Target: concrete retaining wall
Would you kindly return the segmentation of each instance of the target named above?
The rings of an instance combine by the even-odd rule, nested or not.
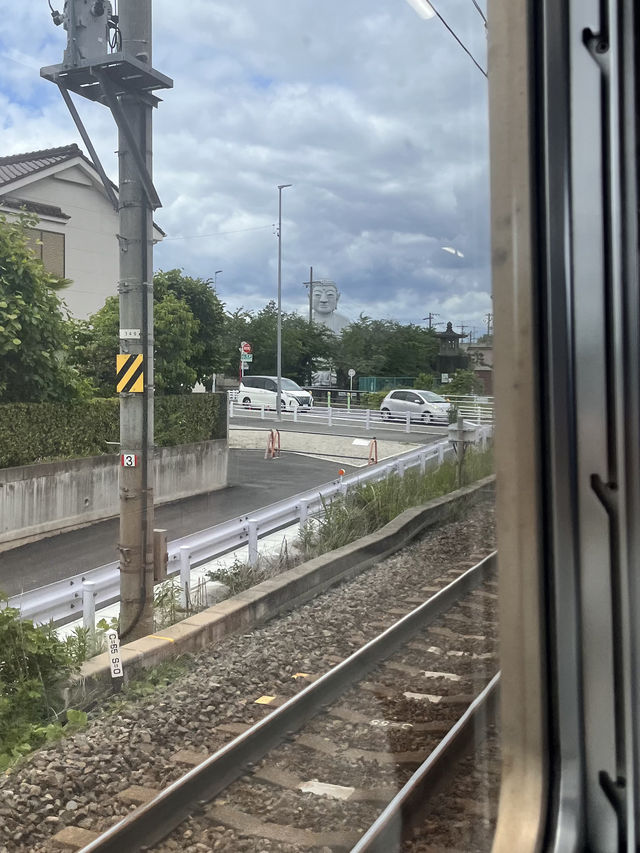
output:
[[[0,470],[0,552],[57,533],[116,516],[119,511],[119,497],[118,480],[120,464],[119,454],[9,468]],[[154,502],[161,504],[226,487],[227,481],[228,451],[227,438],[185,445],[156,448]]]

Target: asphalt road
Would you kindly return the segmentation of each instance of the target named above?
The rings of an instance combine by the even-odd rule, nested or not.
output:
[[[156,508],[155,527],[167,529],[169,540],[190,534],[328,482],[336,477],[336,463],[296,454],[284,454],[279,459],[264,460],[264,451],[229,450],[228,488]],[[115,560],[119,525],[119,519],[111,519],[82,529],[61,534],[0,554],[0,590],[10,596],[77,574]]]
[[[281,430],[322,435],[339,435],[402,442],[417,444],[422,442],[426,444],[448,435],[448,425],[428,426],[412,423],[410,432],[406,432],[404,425],[401,421],[383,422],[379,421],[373,424],[369,430],[365,429],[363,424],[335,419],[330,428],[324,420],[317,419],[311,422],[302,418],[298,422],[294,422],[291,415],[284,415]],[[243,428],[268,430],[277,425],[275,413],[269,411],[265,419],[261,419],[259,411],[246,415],[235,415],[230,421],[230,428]]]

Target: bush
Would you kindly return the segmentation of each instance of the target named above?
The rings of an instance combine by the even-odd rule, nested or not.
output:
[[[117,442],[119,437],[119,398],[111,398],[69,403],[18,403],[0,404],[0,468],[113,453],[115,447],[106,442]],[[193,395],[159,397],[155,398],[155,445],[160,446],[172,446],[225,437],[227,427],[226,394],[199,394]]]
[[[5,606],[0,611],[0,772],[39,745],[62,736],[62,713],[64,705],[61,690],[62,681],[76,668],[75,655],[71,645],[59,640],[50,627],[35,627],[31,621],[22,621],[18,610]],[[80,725],[87,717],[80,712],[67,712],[67,718]]]
[[[384,389],[386,390],[371,392],[365,392],[360,395],[360,406],[366,409],[378,410],[383,400],[389,391],[389,389]]]

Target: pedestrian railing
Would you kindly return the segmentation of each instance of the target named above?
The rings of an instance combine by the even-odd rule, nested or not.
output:
[[[341,477],[318,488],[311,489],[258,510],[234,518],[193,534],[171,541],[168,545],[168,576],[180,574],[180,589],[188,588],[190,570],[241,547],[247,547],[247,561],[253,565],[258,560],[258,542],[261,537],[297,523],[301,527],[330,500],[364,483],[383,479],[393,472],[402,477],[409,468],[418,467],[423,472],[429,467],[436,467],[454,453],[448,439],[431,445],[420,447]],[[119,562],[112,562],[63,580],[11,597],[7,605],[20,610],[22,617],[41,623],[64,624],[85,617],[85,623],[93,627],[95,610],[118,600],[120,591]],[[490,429],[483,427],[477,430],[477,440],[485,447]]]
[[[295,408],[291,410],[282,409],[280,420],[309,425],[336,426],[347,425],[365,430],[373,430],[382,427],[386,430],[426,435],[440,433],[448,427],[448,414],[436,422],[427,422],[414,413],[404,412],[395,412],[391,415],[383,415],[379,410],[318,406],[307,409]],[[257,421],[273,421],[278,419],[275,410],[261,405],[247,406],[229,399],[229,419],[240,417],[253,419]],[[493,409],[491,405],[485,405],[461,402],[454,404],[457,411],[467,421],[478,424],[489,425],[493,423]]]

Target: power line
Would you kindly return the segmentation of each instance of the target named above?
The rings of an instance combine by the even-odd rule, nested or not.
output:
[[[488,78],[487,72],[485,71],[448,23],[447,23],[431,1],[429,0],[429,4],[438,18],[462,48],[468,55],[483,75]]]
[[[477,4],[476,0],[472,0],[472,2],[479,14],[482,18],[486,28],[488,23],[486,17],[478,3]]]
[[[232,234],[249,232],[253,231],[262,230],[273,227],[272,224],[250,228],[240,229],[228,231],[221,231],[209,234],[205,234],[189,235],[173,237],[165,237],[161,242],[192,239],[208,238]]]

